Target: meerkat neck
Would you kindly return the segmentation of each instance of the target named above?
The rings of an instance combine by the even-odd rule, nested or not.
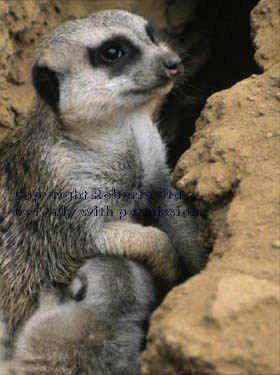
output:
[[[154,126],[151,114],[146,111],[137,111],[113,116],[108,119],[96,122],[75,124],[75,126],[67,127],[67,137],[85,144],[91,148],[97,148],[101,147],[104,148],[104,145],[114,143],[119,144],[119,141],[132,137],[132,129],[139,128],[139,130],[146,128],[150,128]]]

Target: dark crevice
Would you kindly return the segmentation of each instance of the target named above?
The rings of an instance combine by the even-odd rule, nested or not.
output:
[[[208,97],[215,92],[226,89],[252,74],[258,74],[262,72],[253,58],[255,51],[252,45],[250,23],[250,12],[258,2],[257,0],[231,0],[227,1],[217,0],[212,2],[202,1],[198,8],[194,21],[185,25],[184,31],[179,38],[179,44],[181,48],[190,43],[190,38],[200,32],[200,38],[188,49],[183,53],[186,70],[186,81],[181,87],[171,93],[166,104],[163,109],[161,118],[163,119],[161,125],[163,134],[167,141],[169,152],[168,156],[170,167],[174,167],[180,155],[190,147],[191,137],[195,130],[195,122],[204,106]],[[203,51],[207,56],[203,57]]]

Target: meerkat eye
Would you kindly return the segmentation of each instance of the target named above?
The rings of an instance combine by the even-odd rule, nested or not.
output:
[[[116,44],[112,44],[105,47],[102,52],[101,55],[104,60],[108,62],[113,62],[122,57],[125,53],[121,47]]]
[[[96,48],[87,47],[89,61],[93,67],[107,67],[112,74],[121,74],[124,68],[129,64],[134,62],[136,58],[140,55],[140,50],[134,45],[132,41],[122,35],[118,35],[106,41]]]

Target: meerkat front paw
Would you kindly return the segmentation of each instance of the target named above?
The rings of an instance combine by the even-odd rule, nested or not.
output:
[[[173,283],[177,280],[178,262],[178,256],[167,234],[155,227],[145,227],[139,224],[112,222],[104,224],[102,229],[98,234],[95,243],[99,251],[103,254],[107,254],[124,256],[144,263],[155,277],[168,283]]]

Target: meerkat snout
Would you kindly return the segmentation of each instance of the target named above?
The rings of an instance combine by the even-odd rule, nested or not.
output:
[[[172,77],[176,78],[184,74],[184,68],[183,63],[181,59],[176,58],[174,59],[170,59],[164,62],[164,65],[166,69],[166,73],[169,77],[173,78]]]

